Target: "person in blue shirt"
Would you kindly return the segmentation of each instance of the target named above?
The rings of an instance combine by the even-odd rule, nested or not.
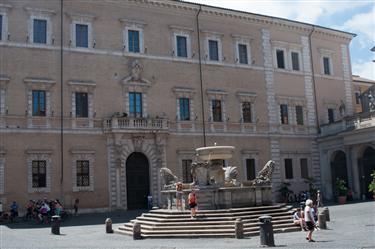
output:
[[[11,218],[12,222],[17,216],[18,218],[18,203],[17,205],[16,201],[13,201],[12,205],[10,206]]]

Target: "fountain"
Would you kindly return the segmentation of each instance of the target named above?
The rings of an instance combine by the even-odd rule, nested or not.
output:
[[[237,167],[229,166],[224,165],[225,160],[232,158],[234,153],[235,147],[231,146],[215,146],[196,148],[196,159],[192,164],[192,172],[193,182],[188,184],[183,184],[183,190],[185,199],[193,187],[196,191],[199,209],[213,209],[232,208],[256,206],[267,205],[272,205],[272,200],[271,179],[275,163],[272,160],[267,163],[254,180],[240,183],[238,180],[238,172]],[[175,196],[175,186],[177,179],[170,170],[166,168],[160,169],[161,175],[164,180],[164,189],[161,191],[162,195],[162,201],[165,207],[172,208],[173,200]]]

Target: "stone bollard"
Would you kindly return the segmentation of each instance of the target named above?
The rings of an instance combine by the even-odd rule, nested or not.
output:
[[[113,233],[112,224],[112,220],[109,218],[108,217],[105,221],[106,233]]]
[[[135,222],[133,226],[133,238],[134,240],[138,240],[142,239],[141,230],[141,224],[137,222]]]
[[[320,229],[327,229],[326,220],[326,214],[324,213],[320,213],[318,216],[318,224]]]
[[[275,246],[274,241],[273,230],[272,221],[272,217],[270,216],[261,216],[260,218],[259,216],[260,228],[260,245],[263,246],[273,247]]]
[[[241,218],[237,218],[235,222],[235,237],[238,239],[242,239],[244,237],[243,222]]]
[[[60,227],[61,221],[60,216],[56,215],[54,215],[53,217],[52,215],[51,222],[51,233],[56,235],[60,235]]]
[[[323,212],[326,216],[326,221],[330,221],[330,216],[328,207],[324,207],[323,210]]]

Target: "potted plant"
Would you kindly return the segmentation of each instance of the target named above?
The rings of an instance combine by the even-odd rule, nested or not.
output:
[[[289,189],[290,183],[286,182],[283,182],[280,187],[278,191],[279,191],[282,198],[282,202],[288,202],[289,198],[289,195],[294,192],[293,191]]]
[[[336,183],[336,189],[338,197],[338,200],[339,204],[345,204],[346,202],[347,197],[348,189],[346,186],[346,184],[345,180],[337,178]]]
[[[371,194],[372,191],[374,201],[375,199],[375,169],[371,175],[372,176],[372,180],[370,184],[368,186],[368,190]]]

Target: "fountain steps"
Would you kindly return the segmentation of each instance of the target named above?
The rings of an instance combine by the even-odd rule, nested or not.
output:
[[[121,234],[132,235],[133,226],[135,222],[140,223],[142,231],[142,237],[147,238],[182,238],[205,237],[235,237],[235,220],[240,217],[244,224],[244,236],[254,236],[259,234],[259,228],[258,217],[264,215],[268,215],[272,216],[272,220],[274,232],[286,232],[297,231],[300,229],[294,225],[292,221],[291,208],[284,205],[277,205],[275,206],[241,208],[233,208],[225,210],[202,210],[197,213],[197,218],[191,219],[189,211],[165,210],[152,210],[148,213],[145,213],[133,220],[119,227],[115,232]]]

